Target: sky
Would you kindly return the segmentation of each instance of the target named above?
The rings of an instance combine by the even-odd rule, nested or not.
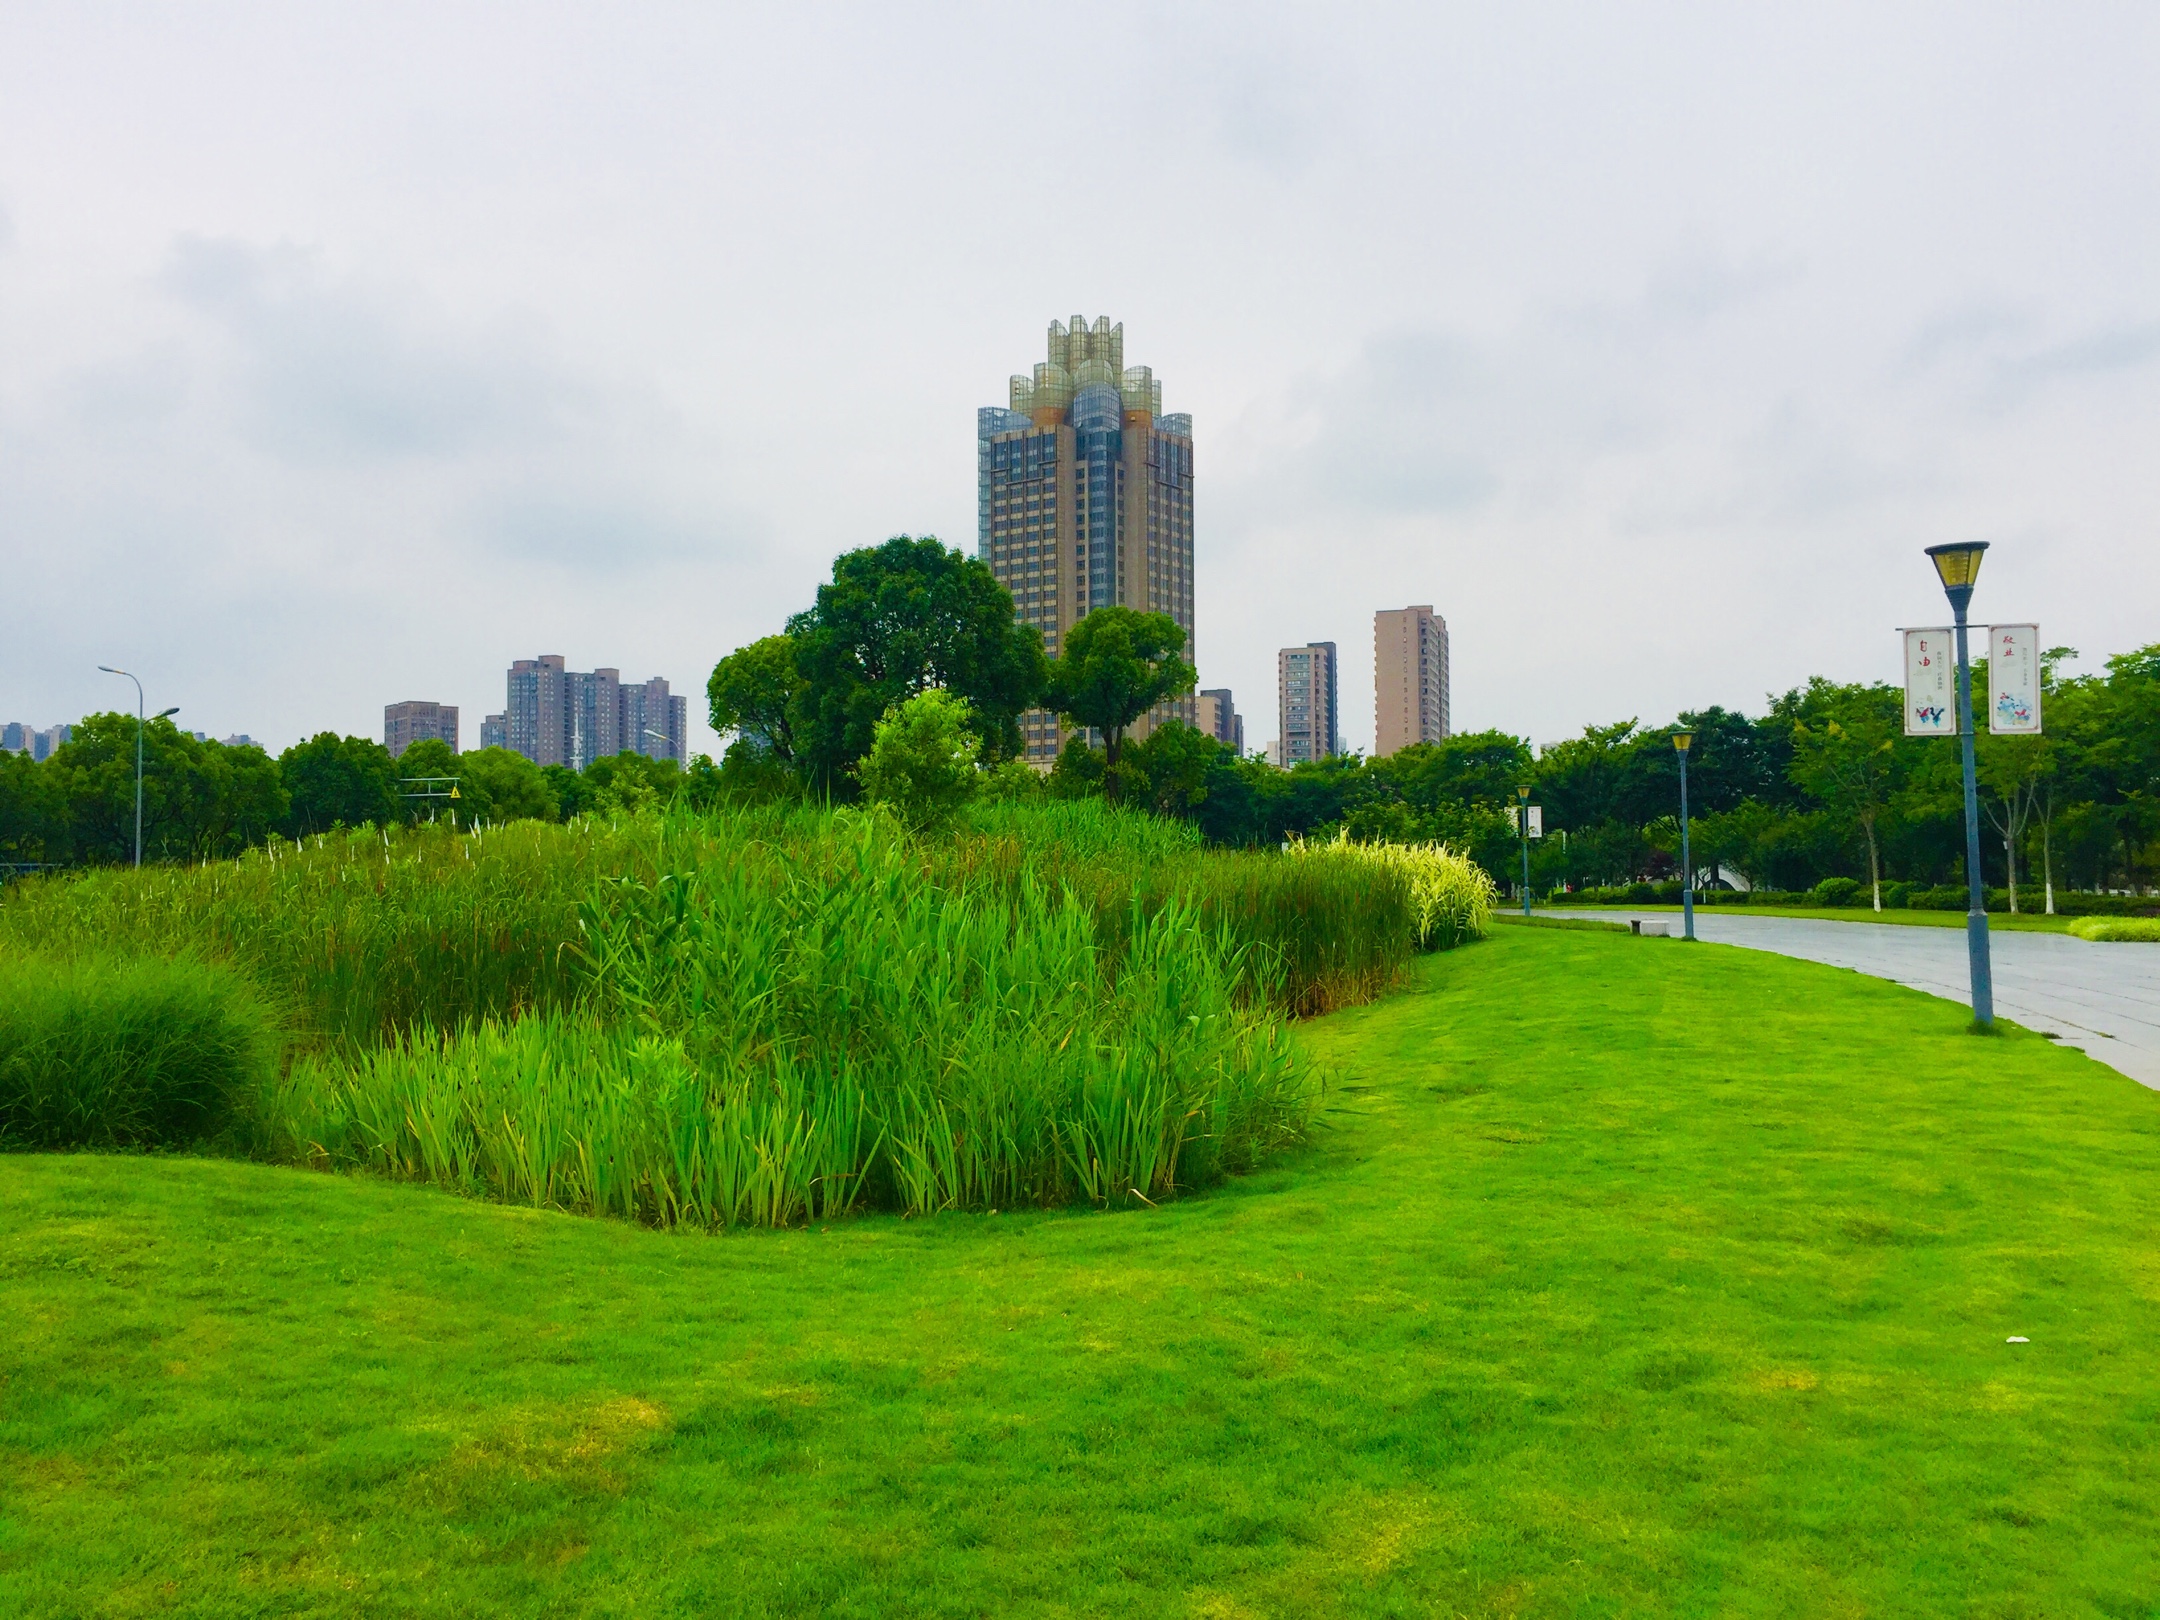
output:
[[[2037,624],[2091,668],[2160,634],[2160,7],[2129,5],[1017,7],[0,4],[0,718],[42,725],[133,703],[122,665],[188,728],[283,746],[322,729],[379,737],[386,702],[456,702],[470,748],[513,659],[549,652],[689,693],[694,749],[714,748],[701,693],[713,661],[807,605],[838,552],[909,532],[974,549],[974,413],[1041,357],[1050,321],[1108,314],[1195,429],[1196,659],[1203,685],[1232,687],[1253,748],[1276,736],[1275,651],[1338,642],[1345,744],[1371,745],[1373,611],[1430,602],[1451,627],[1453,723],[1554,742],[1595,724],[1721,704],[1749,711],[1807,678],[1898,679],[1898,629],[1947,617],[1923,546],[1986,539],[1976,618]]]

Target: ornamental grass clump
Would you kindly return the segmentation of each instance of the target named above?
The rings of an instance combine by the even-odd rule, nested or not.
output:
[[[281,1039],[274,1013],[239,974],[192,960],[49,960],[12,953],[0,957],[0,1149],[185,1147],[218,1136],[249,1111],[277,1073]]]
[[[1411,844],[1351,843],[1345,833],[1330,842],[1292,841],[1287,853],[1306,861],[1323,858],[1350,859],[1367,868],[1397,875],[1409,886],[1413,935],[1419,950],[1444,950],[1487,935],[1496,901],[1496,889],[1490,876],[1470,859],[1437,842]]]
[[[2076,937],[2095,942],[2160,942],[2160,918],[2123,918],[2087,917],[2072,921],[2068,931]]]

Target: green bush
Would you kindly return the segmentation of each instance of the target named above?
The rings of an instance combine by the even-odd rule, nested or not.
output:
[[[113,963],[95,959],[45,960],[12,954],[0,959],[0,1149],[185,1146],[220,1134],[274,1079],[281,1038],[271,1013],[243,979],[227,970],[188,960]]]
[[[856,775],[868,800],[888,806],[905,824],[919,831],[942,823],[979,791],[982,774],[977,767],[982,747],[970,705],[942,689],[932,687],[891,706],[876,725],[870,752],[857,764]]]
[[[1809,892],[1808,901],[1810,905],[1823,908],[1844,908],[1860,904],[1864,894],[1872,904],[1872,890],[1852,878],[1833,877],[1821,881]]]

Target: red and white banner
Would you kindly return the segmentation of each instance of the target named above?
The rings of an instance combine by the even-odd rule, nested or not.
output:
[[[1904,733],[1909,736],[1957,735],[1955,635],[1951,628],[1905,630],[1905,694]]]

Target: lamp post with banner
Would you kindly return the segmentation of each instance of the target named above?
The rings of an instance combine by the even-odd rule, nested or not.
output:
[[[1968,638],[1968,608],[1987,542],[1969,542],[1927,547],[1953,609],[1956,670],[1956,723],[1961,749],[1968,885],[1967,935],[1973,1019],[1978,1030],[1993,1029],[1991,957],[1980,854],[1980,832]],[[1908,724],[1912,705],[1908,699]]]
[[[1693,872],[1690,854],[1687,767],[1693,734],[1691,729],[1680,728],[1671,733],[1679,768],[1682,885],[1681,892],[1684,922],[1684,939],[1695,939],[1693,889]]]

